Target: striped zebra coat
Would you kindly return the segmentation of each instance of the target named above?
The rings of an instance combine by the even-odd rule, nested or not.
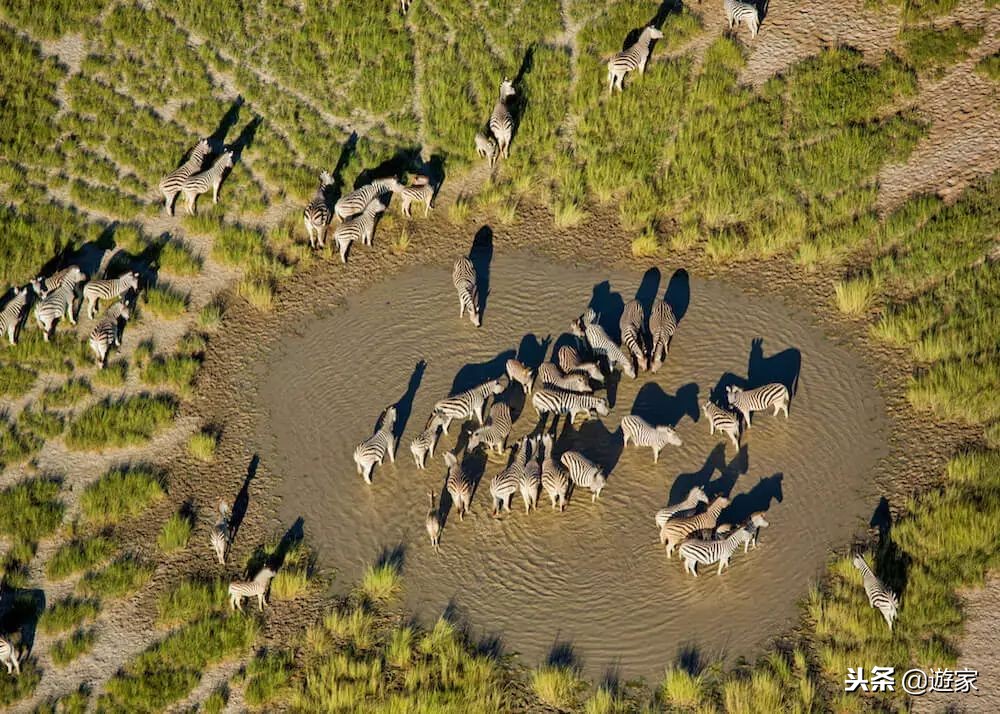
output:
[[[530,367],[522,363],[516,359],[508,359],[505,365],[505,370],[509,378],[521,386],[525,394],[530,394],[535,377]]]
[[[31,291],[37,296],[41,288],[40,280],[36,277],[28,285],[14,289],[13,295],[0,312],[0,334],[5,334],[11,345],[16,344],[19,332],[28,312],[27,307]]]
[[[476,133],[475,138],[475,144],[477,155],[481,158],[486,158],[491,168],[494,166],[499,154],[499,148],[495,139],[490,135],[481,131]]]
[[[599,383],[604,383],[604,377],[599,365],[595,362],[587,362],[583,360],[577,350],[570,346],[566,345],[559,348],[556,354],[556,361],[562,371],[568,373],[580,372],[584,373],[592,380]]]
[[[471,507],[473,488],[472,480],[458,461],[456,455],[450,452],[445,452],[444,459],[447,467],[446,488],[459,514],[460,520],[464,520]]]
[[[589,489],[592,494],[592,502],[596,501],[606,484],[606,476],[598,466],[576,451],[565,451],[560,458],[561,465],[566,468],[568,477],[576,487]]]
[[[623,350],[634,359],[634,363],[638,370],[645,371],[649,368],[646,343],[644,334],[645,326],[645,315],[641,303],[637,300],[631,300],[625,307],[619,322]]]
[[[436,554],[439,550],[439,545],[440,533],[442,529],[441,519],[437,508],[434,501],[434,494],[428,491],[429,503],[429,509],[425,519],[425,527],[431,542],[432,547]]]
[[[701,406],[710,427],[710,434],[714,435],[717,431],[728,436],[732,441],[735,447],[739,449],[740,429],[739,419],[735,414],[716,405],[712,401],[707,401]]]
[[[623,51],[613,56],[608,62],[608,70],[609,92],[613,92],[617,85],[618,91],[623,91],[623,83],[626,75],[633,70],[638,70],[639,75],[643,74],[650,54],[650,47],[653,40],[663,38],[663,32],[652,26],[647,26],[633,44]]]
[[[501,509],[509,512],[513,496],[518,492],[527,460],[527,439],[525,438],[520,445],[514,448],[509,465],[493,476],[490,485],[490,492],[493,505],[492,516],[497,517]]]
[[[499,87],[499,97],[493,109],[488,125],[497,143],[499,151],[504,159],[509,158],[509,148],[512,137],[514,125],[514,120],[509,108],[510,100],[517,94],[510,79],[504,78]]]
[[[336,203],[334,207],[334,214],[342,220],[346,220],[352,216],[362,213],[369,204],[377,198],[381,199],[392,193],[399,193],[404,187],[396,178],[385,178],[376,180],[342,196]]]
[[[722,497],[718,497],[710,503],[705,511],[696,515],[684,517],[674,517],[667,520],[661,528],[660,533],[660,541],[665,545],[667,557],[670,558],[675,547],[684,540],[698,531],[715,529],[719,515],[729,503],[729,499]]]
[[[589,309],[586,313],[572,323],[571,328],[573,334],[584,339],[593,352],[604,355],[608,359],[611,369],[620,368],[625,374],[634,379],[636,374],[632,361],[613,340],[609,337],[605,331],[597,322],[597,316],[593,309]]]
[[[854,566],[862,573],[863,584],[870,606],[879,611],[883,616],[891,631],[899,606],[897,596],[877,577],[861,554],[855,554],[853,561]]]
[[[435,190],[427,176],[417,176],[411,185],[404,188],[400,191],[401,209],[401,213],[409,219],[411,216],[411,204],[415,202],[419,204],[423,203],[425,207],[424,217],[428,216],[432,206]]]
[[[119,347],[121,343],[121,321],[127,321],[131,314],[131,309],[126,303],[119,301],[109,307],[102,318],[95,326],[89,335],[88,344],[95,356],[95,360],[100,370],[106,367],[108,355],[112,347]]]
[[[58,287],[47,293],[43,299],[35,303],[34,313],[37,322],[43,333],[44,341],[49,341],[56,322],[64,316],[74,325],[77,324],[73,312],[78,284],[86,280],[86,276],[78,267],[73,266],[63,278]]]
[[[163,196],[167,213],[172,216],[174,212],[174,204],[176,197],[182,190],[184,182],[192,175],[201,170],[204,160],[210,152],[210,145],[206,139],[202,139],[192,149],[186,161],[180,166],[163,178],[159,184],[159,189]]]
[[[432,414],[424,430],[416,437],[411,441],[410,450],[415,460],[418,469],[422,469],[426,468],[427,456],[434,457],[434,452],[439,436],[442,420],[440,416],[436,414]]]
[[[490,397],[498,395],[503,392],[504,388],[500,380],[494,379],[455,395],[445,398],[434,405],[433,412],[440,415],[444,432],[446,435],[451,422],[455,419],[465,420],[473,418],[477,419],[480,426],[484,426],[486,405]]]
[[[74,273],[75,270],[80,270],[79,266],[72,265],[61,269],[49,276],[41,278],[41,289],[38,293],[39,297],[45,297],[45,295],[61,285],[64,279],[68,276]]]
[[[674,429],[665,425],[653,426],[637,415],[627,415],[622,418],[620,426],[623,434],[623,445],[627,446],[630,440],[638,447],[651,447],[653,451],[654,463],[658,463],[658,455],[666,445],[681,446],[683,442]]]
[[[677,327],[676,319],[670,306],[662,300],[657,300],[652,307],[649,323],[652,342],[650,357],[651,362],[650,367],[651,371],[657,372],[667,358],[672,337]]]
[[[544,387],[552,389],[587,394],[592,393],[588,378],[584,373],[565,374],[556,364],[546,362],[541,365],[538,372],[538,377]]]
[[[386,456],[394,463],[394,457],[395,441],[393,433],[397,414],[395,407],[389,407],[385,411],[378,429],[367,439],[359,444],[354,451],[354,459],[358,472],[368,484],[372,483],[372,473],[376,465],[381,465]]]
[[[531,441],[525,439],[524,452],[527,457],[529,444],[532,451],[519,475],[519,489],[521,497],[524,502],[526,514],[533,508],[537,510],[537,502],[541,487],[541,468],[538,458],[537,437]]]
[[[657,511],[654,518],[657,528],[662,529],[666,522],[675,517],[683,517],[695,514],[697,508],[700,503],[708,503],[707,495],[702,487],[696,486],[691,489],[683,501],[676,504],[668,506]]]
[[[545,433],[541,439],[544,456],[542,461],[541,480],[542,486],[550,498],[553,510],[557,508],[561,512],[565,510],[567,503],[567,496],[570,482],[568,472],[554,456],[553,439],[551,434]]]
[[[210,535],[210,544],[219,564],[225,565],[226,557],[231,541],[232,536],[229,521],[230,513],[228,504],[224,501],[219,503],[219,520],[214,526]]]
[[[506,403],[498,402],[493,405],[490,411],[489,424],[478,429],[471,434],[466,448],[470,451],[476,448],[481,444],[488,449],[501,453],[507,448],[507,440],[511,432],[512,424],[510,409]]]
[[[187,203],[187,213],[193,216],[195,212],[195,204],[199,195],[211,190],[213,195],[213,205],[218,203],[218,193],[227,170],[233,166],[234,160],[233,151],[227,150],[217,158],[210,168],[190,176],[182,183],[181,189]]]
[[[328,194],[329,188],[334,182],[333,176],[325,171],[320,174],[320,183],[316,193],[313,198],[303,211],[303,219],[311,248],[321,248],[325,246],[327,232],[332,218],[332,214],[328,204]]]
[[[759,13],[756,5],[752,3],[739,0],[724,0],[723,7],[728,23],[729,29],[732,30],[741,23],[745,23],[751,34],[752,39],[757,36],[759,29]]]
[[[755,411],[760,411],[773,407],[774,409],[773,415],[777,416],[782,411],[788,419],[789,394],[788,389],[781,383],[771,383],[751,390],[746,390],[734,385],[728,386],[726,390],[729,405],[739,411],[745,421],[748,429],[751,425],[751,414]]]
[[[275,576],[276,572],[265,566],[251,581],[232,581],[229,586],[228,593],[230,600],[231,609],[242,611],[242,600],[249,597],[256,597],[258,602],[259,610],[262,611],[266,602],[266,593],[271,580]]]
[[[133,271],[124,274],[115,279],[97,280],[92,280],[86,283],[83,289],[83,297],[88,303],[88,318],[93,319],[99,306],[99,302],[103,299],[108,300],[118,298],[130,290],[138,292],[139,286],[139,274]]]
[[[532,399],[532,404],[540,421],[549,413],[556,415],[569,415],[572,423],[578,415],[590,416],[594,411],[601,416],[607,416],[609,412],[609,405],[605,398],[544,387],[533,392]]]
[[[11,642],[6,637],[0,636],[0,660],[6,667],[9,675],[20,675],[20,656],[17,650]]]
[[[761,514],[756,513],[751,516],[751,522],[721,539],[707,540],[694,538],[686,540],[679,546],[679,553],[684,562],[685,571],[697,577],[697,564],[709,565],[718,562],[717,574],[721,575],[725,567],[728,567],[731,557],[743,543],[745,550],[748,543],[752,540],[758,527],[768,525]]]
[[[334,230],[334,239],[337,244],[342,263],[346,264],[346,260],[349,248],[356,240],[367,246],[372,245],[375,228],[378,220],[378,216],[385,211],[387,206],[379,199],[375,199],[368,204],[362,212],[347,219]]]
[[[471,261],[467,258],[459,258],[454,265],[452,276],[454,286],[457,292],[460,306],[460,318],[464,316],[466,309],[469,313],[469,318],[474,326],[479,327],[481,323],[479,297],[475,270]]]

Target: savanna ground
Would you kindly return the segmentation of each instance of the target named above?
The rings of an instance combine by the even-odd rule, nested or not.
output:
[[[0,534],[4,549],[0,629],[28,653],[19,679],[0,675],[0,703],[25,711],[244,710],[496,711],[685,709],[738,711],[900,709],[909,705],[901,692],[863,698],[840,691],[848,665],[979,666],[981,696],[960,701],[971,710],[996,710],[998,688],[988,678],[990,599],[973,595],[968,613],[959,594],[984,583],[1000,549],[1000,357],[997,338],[1000,127],[997,94],[1000,19],[993,0],[845,4],[836,10],[799,2],[773,3],[757,37],[726,34],[720,6],[643,3],[416,0],[405,19],[395,3],[248,3],[7,0],[0,9],[0,279],[13,286],[74,260],[87,271],[139,269],[146,287],[108,370],[96,371],[82,341],[91,327],[60,324],[49,346],[32,323],[0,356],[3,422],[0,426]],[[664,652],[663,683],[587,683],[558,662],[531,669],[466,638],[458,622],[417,629],[393,601],[406,576],[378,563],[355,589],[314,570],[306,532],[274,519],[274,474],[253,458],[251,417],[241,407],[254,379],[245,372],[277,329],[411,263],[451,261],[484,223],[493,226],[499,244],[621,267],[683,268],[800,304],[877,369],[892,423],[891,454],[873,476],[885,497],[868,540],[879,573],[901,594],[902,610],[891,635],[868,605],[844,550],[832,556],[826,579],[805,592],[801,621],[758,660],[725,668]],[[422,161],[443,181],[431,219],[384,218],[372,252],[358,251],[346,268],[306,247],[299,214],[323,169],[335,169],[341,191],[380,173],[415,170]],[[166,217],[154,185],[204,135],[235,147],[238,159],[214,208],[203,196],[197,218]],[[513,77],[521,95],[511,159],[492,172],[472,159],[472,135],[488,117],[501,76]],[[650,20],[665,29],[646,74],[613,99],[606,95],[604,60]],[[223,583],[266,562],[282,566],[265,614],[228,615]],[[221,497],[245,510],[225,569],[211,561],[206,541]]]

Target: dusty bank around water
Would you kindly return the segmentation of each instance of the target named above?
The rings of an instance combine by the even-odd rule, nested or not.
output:
[[[719,280],[575,265],[505,247],[477,252],[477,261],[489,271],[483,328],[459,320],[448,264],[415,265],[348,296],[345,303],[317,317],[287,325],[251,371],[261,379],[256,390],[254,448],[279,480],[278,520],[286,524],[300,518],[323,563],[347,586],[385,548],[402,552],[406,607],[425,620],[451,606],[480,633],[497,636],[532,665],[559,645],[571,645],[589,675],[599,676],[609,669],[655,681],[680,648],[693,645],[707,655],[747,655],[794,623],[797,603],[830,554],[866,527],[877,497],[871,474],[886,451],[888,425],[873,373],[850,351],[829,341],[805,314],[772,297],[751,296]],[[427,471],[417,471],[407,448],[438,398],[499,374],[510,355],[535,364],[549,357],[572,319],[592,304],[614,337],[623,302],[665,295],[682,319],[667,365],[659,372],[611,383],[612,414],[563,433],[556,449],[576,448],[611,471],[607,488],[597,505],[578,492],[565,513],[516,511],[497,521],[489,517],[488,479],[503,465],[489,460],[466,521],[449,515],[438,557],[429,548],[423,526],[427,491],[442,492],[445,470],[440,453],[456,446],[456,431],[444,438]],[[757,551],[738,558],[721,579],[708,569],[698,580],[684,575],[679,560],[666,560],[651,519],[657,508],[680,499],[694,484],[733,500],[721,521],[738,520],[764,509],[770,522]],[[743,380],[756,384],[782,380],[795,389],[789,421],[760,415],[738,451],[710,435],[699,406],[725,383]],[[357,476],[351,456],[355,444],[368,435],[383,407],[400,403],[397,461],[378,470],[370,488]],[[618,422],[628,412],[675,426],[685,445],[667,449],[654,466],[649,450],[622,449]],[[514,425],[515,437],[532,431],[537,421],[530,404]]]

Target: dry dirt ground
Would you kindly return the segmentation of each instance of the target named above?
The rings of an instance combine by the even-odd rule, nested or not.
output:
[[[32,653],[45,673],[34,697],[18,704],[14,711],[28,711],[48,697],[67,693],[85,682],[95,693],[127,660],[163,635],[152,624],[156,596],[181,577],[220,574],[206,556],[212,509],[220,497],[232,500],[241,487],[247,487],[251,504],[235,542],[233,562],[240,562],[256,543],[289,527],[274,520],[276,477],[264,462],[253,468],[252,417],[244,408],[256,385],[249,368],[282,329],[332,309],[347,295],[410,264],[447,263],[467,251],[476,230],[487,222],[493,227],[495,249],[528,248],[563,259],[634,269],[649,267],[650,261],[631,257],[628,236],[619,230],[614,210],[596,210],[584,225],[568,231],[555,230],[546,211],[525,207],[512,226],[500,226],[479,215],[458,227],[445,220],[449,205],[461,191],[474,190],[489,174],[479,166],[465,177],[449,176],[430,219],[410,223],[411,246],[403,256],[385,250],[402,225],[398,217],[380,227],[375,251],[359,252],[347,268],[328,258],[282,285],[272,314],[259,314],[230,290],[238,273],[211,260],[208,244],[193,242],[207,262],[197,277],[172,281],[191,294],[191,317],[219,291],[230,298],[224,323],[212,339],[194,398],[184,405],[175,426],[145,446],[85,456],[67,451],[59,442],[47,445],[38,458],[38,471],[67,475],[70,520],[76,512],[78,492],[112,465],[150,461],[171,464],[170,495],[144,519],[126,527],[124,535],[135,551],[159,562],[152,583],[133,597],[107,604],[97,623],[98,637],[94,650],[63,670],[52,666],[45,638],[38,638]],[[895,510],[911,495],[936,484],[946,456],[979,436],[957,424],[933,424],[914,414],[903,394],[912,366],[904,353],[871,342],[864,323],[836,315],[831,303],[833,273],[808,272],[779,260],[721,268],[694,254],[672,254],[658,265],[665,275],[682,266],[694,275],[721,277],[752,293],[772,294],[808,310],[833,339],[862,354],[877,371],[892,425],[889,456],[873,476]],[[919,106],[933,126],[906,164],[887,167],[882,174],[882,206],[892,206],[913,192],[936,191],[950,197],[976,177],[1000,168],[1000,118],[995,85],[971,70],[976,59],[1000,47],[1000,13],[986,9],[980,0],[961,2],[952,16],[985,27],[984,40],[971,59],[951,67],[940,79],[922,83]],[[743,79],[755,85],[825,45],[842,42],[876,55],[892,46],[900,24],[894,15],[867,10],[859,2],[839,3],[836,12],[820,11],[815,2],[774,2],[753,45]],[[967,594],[969,617],[960,663],[981,670],[983,695],[968,711],[998,711],[994,622],[1000,607],[1000,586],[994,577],[986,589]],[[282,643],[318,616],[328,598],[319,587],[310,596],[270,610],[265,620],[264,644]],[[192,502],[200,515],[190,547],[178,555],[162,558],[153,545],[159,524],[184,501]],[[166,351],[194,321],[192,317],[174,322],[136,323],[125,332],[124,351],[155,334],[158,347]],[[204,423],[222,430],[215,464],[205,465],[188,457],[184,440]],[[231,677],[243,662],[230,662],[211,669],[185,705],[191,704]],[[73,70],[83,57],[78,37],[43,45]],[[694,44],[702,46],[724,26],[719,2],[694,8],[705,15],[706,32]],[[71,591],[76,579],[50,584],[37,564],[33,575],[50,602]],[[146,219],[147,232],[154,236],[170,228],[165,218]],[[0,487],[21,479],[28,467],[7,470]],[[297,207],[283,205],[269,214],[276,225]],[[229,711],[242,709],[240,685],[233,685]],[[40,383],[29,397],[7,406],[14,413],[46,387]],[[36,564],[44,562],[56,544],[43,542]],[[128,389],[140,389],[136,375],[130,374]],[[567,27],[566,42],[573,43],[573,28]],[[95,389],[95,399],[113,390]]]

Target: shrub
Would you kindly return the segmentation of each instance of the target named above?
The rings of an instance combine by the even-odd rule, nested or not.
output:
[[[86,622],[94,620],[100,612],[100,606],[97,602],[89,600],[83,600],[67,597],[50,605],[39,620],[39,626],[45,634],[54,635],[78,627]]]
[[[85,521],[95,525],[112,525],[139,515],[153,503],[161,499],[165,494],[162,476],[144,467],[137,467],[129,469],[112,469],[95,482],[86,487],[80,499],[81,512]]]
[[[56,580],[63,579],[71,575],[90,569],[112,557],[117,550],[117,546],[111,539],[104,536],[91,536],[77,540],[73,540],[60,546],[46,564],[46,572],[49,578]]]
[[[154,569],[153,565],[139,561],[131,557],[126,556],[109,564],[103,570],[89,573],[77,584],[77,592],[83,595],[114,598],[127,595],[141,588],[152,576]]]
[[[71,635],[57,642],[50,649],[50,655],[54,663],[58,666],[64,666],[91,650],[96,640],[96,633],[93,629],[87,630],[79,629]]]
[[[218,439],[217,435],[211,432],[203,430],[192,435],[189,439],[187,445],[188,451],[193,457],[206,462],[213,461]]]
[[[106,399],[85,409],[71,424],[66,440],[67,446],[75,450],[124,447],[138,444],[148,441],[171,422],[177,411],[177,404],[170,396],[141,394],[122,398],[115,401]]]

